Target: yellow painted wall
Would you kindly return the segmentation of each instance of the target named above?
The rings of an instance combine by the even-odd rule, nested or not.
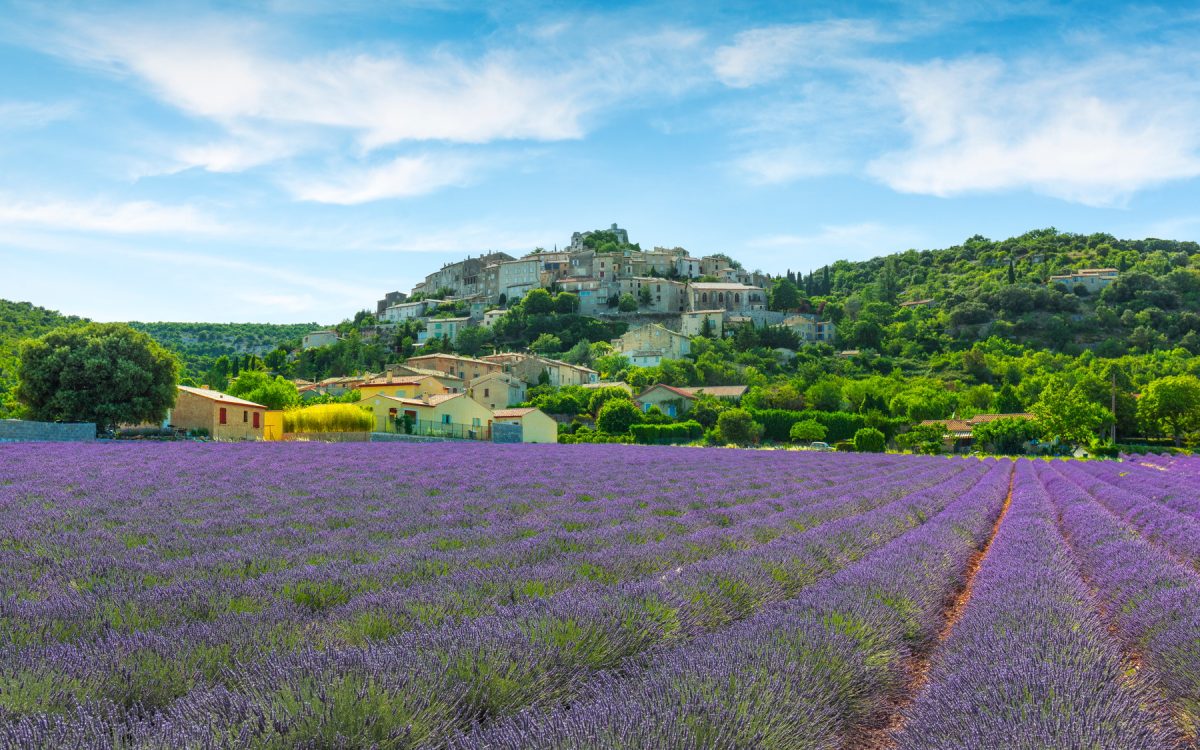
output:
[[[267,441],[277,441],[282,440],[283,430],[283,410],[268,410],[263,417],[263,439]]]
[[[522,443],[557,443],[558,435],[558,427],[556,422],[542,411],[536,410],[518,418],[505,418],[496,421],[507,423],[520,424],[522,428]]]

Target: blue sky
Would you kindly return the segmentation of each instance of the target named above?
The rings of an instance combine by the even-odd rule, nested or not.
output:
[[[311,0],[200,4],[26,3],[0,1],[0,295],[102,320],[337,321],[451,260],[493,249],[516,253],[567,242],[571,232],[621,223],[642,246],[682,246],[697,254],[726,252],[763,271],[808,270],[840,258],[860,259],[907,249],[949,246],[977,233],[997,239],[1045,226],[1130,237],[1200,238],[1200,6],[1022,2],[760,3],[721,8],[714,4],[371,2]]]

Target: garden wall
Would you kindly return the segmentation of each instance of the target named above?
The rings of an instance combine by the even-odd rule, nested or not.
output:
[[[53,442],[91,442],[95,440],[96,426],[92,423],[55,423],[18,420],[0,420],[0,442],[48,441]]]

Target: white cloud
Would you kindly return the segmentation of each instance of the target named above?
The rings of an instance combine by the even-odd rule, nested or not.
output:
[[[146,201],[136,201],[123,203],[52,201],[26,201],[0,195],[0,225],[33,226],[55,230],[120,234],[212,234],[224,231],[224,227],[192,206],[184,205],[172,206]]]
[[[754,254],[768,261],[775,266],[781,265],[780,256],[786,254],[798,255],[797,260],[807,260],[815,266],[841,259],[861,260],[896,252],[923,244],[922,233],[908,227],[889,226],[873,222],[864,222],[852,224],[822,226],[818,232],[811,234],[776,234],[759,237],[749,241],[746,246]]]
[[[57,121],[67,119],[75,114],[76,108],[74,104],[66,102],[2,101],[0,101],[0,129],[12,130],[19,129],[36,129]]]
[[[478,160],[460,156],[417,155],[397,158],[382,166],[343,171],[334,178],[325,181],[291,180],[289,187],[295,197],[302,200],[343,205],[352,205],[390,198],[404,198],[427,194],[446,187],[465,185],[478,173],[482,165]]]
[[[869,165],[869,173],[900,192],[950,196],[969,192],[1025,189],[1088,205],[1118,205],[1134,192],[1169,181],[1200,175],[1200,104],[1195,77],[1170,75],[1170,65],[1147,64],[1149,60],[1114,58],[1055,68],[1042,60],[1009,65],[993,59],[941,61],[899,68],[895,92],[912,145],[881,156]]]
[[[883,33],[874,21],[842,19],[812,23],[764,27],[741,32],[735,36],[734,43],[718,48],[714,56],[713,69],[723,83],[734,88],[746,88],[781,78],[797,68],[829,68],[853,61],[865,46],[893,40],[891,35]]]
[[[827,153],[818,155],[811,147],[794,145],[775,148],[768,148],[748,154],[735,160],[734,167],[753,184],[762,185],[773,185],[789,183],[797,180],[833,174],[848,169],[849,165],[839,156]]]
[[[625,35],[596,45],[566,39],[561,49],[532,44],[520,50],[496,48],[471,58],[440,48],[422,57],[393,51],[338,51],[307,55],[273,53],[268,47],[273,31],[253,21],[190,18],[183,22],[155,22],[80,16],[68,23],[70,42],[59,40],[59,51],[79,61],[102,65],[144,81],[159,98],[185,112],[215,121],[233,130],[253,123],[343,129],[352,133],[366,150],[413,140],[479,144],[502,140],[552,141],[581,138],[587,130],[583,121],[597,111],[650,91],[670,90],[690,78],[678,72],[681,67],[696,67],[695,50],[700,34],[672,31]],[[235,133],[234,142],[189,149],[183,159],[220,170],[260,162],[246,157],[256,144]]]

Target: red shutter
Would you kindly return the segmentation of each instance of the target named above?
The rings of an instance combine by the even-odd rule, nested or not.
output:
[[[225,407],[220,407],[219,414],[219,423],[223,425],[227,423],[227,411]]]
[[[253,428],[258,429],[260,426],[260,413],[254,411],[253,416],[253,425],[252,423]]]

